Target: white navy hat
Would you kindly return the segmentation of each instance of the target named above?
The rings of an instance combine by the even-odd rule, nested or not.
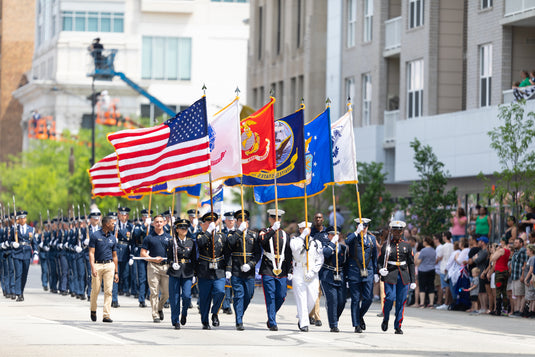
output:
[[[357,218],[353,220],[357,223],[363,223],[364,226],[367,226],[371,220],[372,219],[366,218],[362,218],[362,220],[359,218]]]
[[[301,222],[298,224],[298,228],[304,228],[308,227],[310,228],[312,226],[310,222],[302,221],[304,222]]]
[[[396,221],[391,221],[389,225],[391,229],[398,229],[400,230],[406,227],[406,223],[403,221],[399,221],[400,220]]]
[[[279,217],[285,214],[285,211],[281,209],[268,209],[267,212],[270,216],[279,216]]]
[[[96,218],[100,216],[101,216],[101,212],[99,211],[92,211],[91,213],[90,211],[89,217],[92,218]]]

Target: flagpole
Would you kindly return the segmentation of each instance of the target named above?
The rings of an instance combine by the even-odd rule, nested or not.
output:
[[[210,170],[209,177],[209,183],[210,199],[211,219],[212,223],[214,218],[213,212],[214,214],[213,207],[213,203],[212,184],[212,177],[211,172]],[[212,257],[215,262],[215,233],[216,232],[212,231]]]
[[[241,199],[241,205],[242,213],[241,211],[242,223],[244,219],[244,199],[243,184],[241,180],[243,178],[240,178]],[[243,246],[244,264],[246,264],[247,263],[246,258],[246,230],[244,230],[242,236]]]
[[[334,184],[330,187],[332,187],[332,191],[333,209],[334,227],[335,235],[338,234],[337,227],[336,203],[335,194],[335,189]],[[337,241],[335,244],[335,249],[336,257],[335,255],[336,267],[336,275],[339,276],[339,267],[338,254],[339,244]]]
[[[305,170],[305,174],[304,193],[305,217],[305,229],[308,229],[308,212],[307,195],[307,191],[306,172],[306,168]],[[306,263],[307,274],[308,273],[309,269],[309,233],[305,238]],[[304,100],[305,99],[301,98],[301,106],[300,110],[304,110],[305,109]],[[305,155],[304,151],[302,155]]]
[[[150,186],[149,200],[148,213],[149,217],[151,217],[151,212],[152,194],[152,186]],[[150,228],[150,223],[148,227],[147,226],[147,231],[146,236],[150,235],[149,234]]]

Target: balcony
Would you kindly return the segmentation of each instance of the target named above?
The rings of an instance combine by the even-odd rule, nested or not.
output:
[[[529,100],[534,100],[535,98],[535,86],[529,86],[521,88],[517,89],[523,94],[524,99]],[[509,90],[505,90],[502,92],[503,98],[503,104],[511,103],[515,100],[514,89],[507,89]]]
[[[400,114],[399,110],[393,111],[384,111],[384,135],[383,148],[387,149],[395,147],[396,129],[396,122],[398,121]]]
[[[402,21],[402,17],[397,17],[385,21],[385,46],[383,54],[385,58],[394,55],[399,55],[401,48],[401,41]]]
[[[505,0],[504,13],[504,18],[500,22],[501,25],[528,26],[535,26],[535,0]]]
[[[151,13],[161,13],[184,14],[192,14],[194,10],[195,5],[192,0],[143,0],[141,2],[141,12]]]

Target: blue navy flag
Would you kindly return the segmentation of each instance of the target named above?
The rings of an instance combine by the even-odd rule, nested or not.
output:
[[[306,167],[306,184],[308,197],[316,195],[324,191],[327,186],[333,182],[333,173],[330,122],[330,110],[328,107],[324,112],[305,125],[305,141],[306,151],[305,155]],[[298,198],[304,197],[304,184],[299,185],[289,185],[277,187],[277,196],[279,200]],[[274,186],[265,186],[263,187],[254,187],[255,202],[263,204],[275,201]]]
[[[277,181],[277,185],[286,185],[293,184],[305,181],[305,155],[304,132],[304,109],[302,108],[294,113],[284,118],[275,121],[274,127],[275,131],[275,142],[277,169],[276,168]],[[243,184],[246,186],[266,186],[274,184],[275,173],[271,173],[263,170],[262,171],[243,176]],[[240,178],[225,180],[225,185],[232,186],[240,184]]]

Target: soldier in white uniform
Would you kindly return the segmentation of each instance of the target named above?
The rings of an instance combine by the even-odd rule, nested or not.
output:
[[[319,291],[319,281],[318,274],[323,264],[324,260],[322,245],[319,240],[316,240],[311,237],[306,238],[310,233],[311,222],[302,222],[298,224],[300,235],[293,237],[290,242],[293,260],[293,290],[295,295],[298,317],[298,326],[301,332],[308,332],[309,320],[309,314],[314,308]]]

